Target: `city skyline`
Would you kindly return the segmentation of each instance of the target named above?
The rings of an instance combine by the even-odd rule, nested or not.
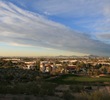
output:
[[[108,0],[91,0],[93,1],[87,0],[0,0],[0,46],[1,50],[0,52],[0,56],[49,56],[66,55],[70,56],[71,55],[76,55],[80,56],[92,54],[94,55],[109,56],[110,56],[110,28],[109,30],[110,22],[110,1]]]

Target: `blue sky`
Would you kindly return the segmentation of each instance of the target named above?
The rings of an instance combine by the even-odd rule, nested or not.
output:
[[[0,49],[1,47],[0,55],[3,56],[51,56],[60,55],[87,55],[89,54],[105,56],[110,56],[110,0],[0,0]]]

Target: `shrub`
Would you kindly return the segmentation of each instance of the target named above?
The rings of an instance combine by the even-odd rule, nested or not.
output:
[[[65,100],[74,100],[75,99],[73,95],[72,95],[70,91],[64,91],[63,94],[62,98]]]
[[[76,85],[78,86],[74,85],[70,85],[70,90],[73,92],[80,92],[85,88],[81,85]]]
[[[110,94],[108,93],[103,93],[99,91],[97,91],[90,93],[90,94],[86,92],[82,92],[82,94],[81,99],[84,100],[110,100]]]

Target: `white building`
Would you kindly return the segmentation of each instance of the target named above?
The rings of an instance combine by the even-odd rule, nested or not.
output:
[[[31,61],[33,62],[23,62],[25,63],[27,67],[24,69],[34,69],[35,65],[36,65],[36,61]]]

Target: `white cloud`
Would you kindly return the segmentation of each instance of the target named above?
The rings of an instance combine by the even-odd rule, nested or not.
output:
[[[110,0],[39,0],[35,2],[34,3],[32,8],[38,10],[48,16],[54,16],[54,15],[60,18],[64,18],[64,19],[69,21],[71,22],[71,26],[73,25],[72,22],[73,24],[78,26],[83,29],[83,28],[88,32],[89,32],[95,36],[96,36],[99,40],[98,35],[103,33],[105,34],[109,32],[110,32]],[[79,19],[80,20],[75,20],[75,19]]]
[[[107,3],[108,3],[109,0],[45,0],[47,1],[43,0],[38,0],[40,1],[36,1],[36,4],[34,1],[33,8],[36,9],[37,9],[42,12],[46,12],[45,11],[51,15],[59,15],[63,17],[64,17],[63,15],[67,16],[68,17],[72,17],[70,16],[74,17],[75,16],[80,17],[85,15],[89,16],[87,15],[96,15],[101,13],[103,12],[99,9],[102,9],[103,5]]]
[[[13,42],[12,43],[8,43],[13,46],[26,47],[34,47],[31,45],[20,44]]]
[[[72,51],[85,53],[100,54],[104,55],[108,55],[108,54],[110,50],[110,46],[99,41],[91,39],[91,36],[84,34],[76,32],[75,32],[69,28],[63,25],[52,21],[36,13],[36,14],[22,9],[12,4],[12,3],[0,1],[0,40],[1,42],[5,42],[13,45],[13,44],[17,46],[19,45],[30,46],[39,46],[47,48],[51,48],[55,49]],[[106,47],[106,51],[105,49]]]

